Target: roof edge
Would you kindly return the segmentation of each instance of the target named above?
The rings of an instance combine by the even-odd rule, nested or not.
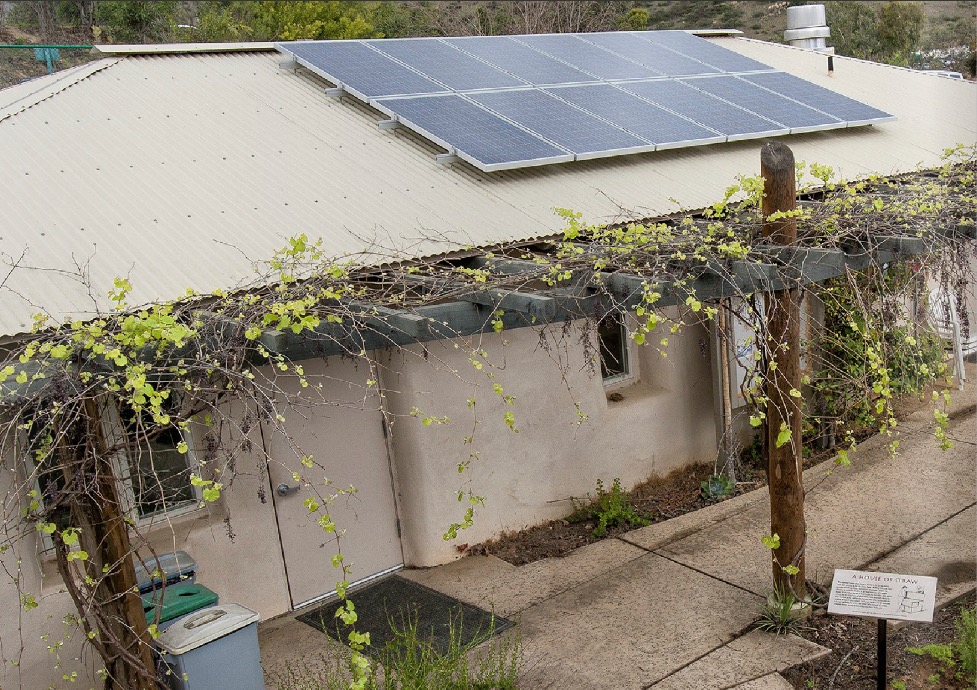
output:
[[[92,53],[108,55],[153,55],[242,52],[271,51],[275,50],[273,42],[238,42],[236,43],[182,43],[160,44],[109,44],[95,45],[92,49]]]
[[[744,32],[740,30],[731,28],[718,28],[716,29],[697,29],[685,30],[686,32],[696,36],[705,37],[738,36],[744,35]]]

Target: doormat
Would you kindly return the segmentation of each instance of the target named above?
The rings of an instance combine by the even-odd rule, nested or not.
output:
[[[477,607],[470,605],[399,576],[393,575],[350,592],[349,597],[354,603],[357,615],[356,630],[361,633],[369,631],[371,643],[365,650],[375,658],[379,658],[385,646],[395,638],[394,629],[403,630],[410,625],[416,625],[417,637],[431,644],[434,649],[443,654],[451,648],[451,631],[454,630],[455,645],[464,646],[479,638],[500,632],[512,626],[512,622]],[[345,643],[350,630],[334,615],[341,602],[333,600],[297,617],[301,621]]]

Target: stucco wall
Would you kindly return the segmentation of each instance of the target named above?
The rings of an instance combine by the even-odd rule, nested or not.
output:
[[[598,477],[607,485],[618,476],[626,488],[689,463],[713,460],[716,448],[708,330],[702,325],[692,325],[672,336],[664,358],[651,345],[636,349],[639,370],[636,382],[615,390],[624,398],[618,402],[609,401],[598,369],[588,364],[582,338],[593,338],[578,321],[566,329],[550,325],[541,333],[529,328],[481,336],[481,346],[489,355],[480,373],[469,364],[467,352],[450,341],[438,341],[404,352],[386,353],[384,382],[390,411],[397,415],[393,430],[394,460],[397,470],[405,561],[409,566],[430,566],[459,557],[458,543],[476,543],[507,530],[514,530],[568,514],[572,509],[571,497],[582,497],[593,490]],[[469,488],[486,499],[477,509],[474,526],[449,543],[441,538],[448,525],[460,519],[468,503],[456,501],[456,491]],[[493,391],[489,371],[514,400],[516,434],[507,429],[502,419],[506,407]],[[408,414],[414,405],[428,415],[450,417],[450,423],[426,426]],[[479,454],[468,472],[459,475],[457,465],[467,459],[471,451]],[[574,401],[589,418],[579,424]],[[476,399],[475,416],[465,401],[473,395]],[[474,443],[463,442],[474,430]]]
[[[263,619],[288,611],[290,607],[272,501],[263,504],[257,496],[260,485],[270,495],[267,480],[258,470],[259,453],[241,454],[237,458],[239,473],[229,490],[225,490],[220,501],[155,526],[150,533],[154,548],[158,551],[186,550],[198,561],[197,581],[217,592],[223,602],[239,603],[259,612]],[[40,554],[37,538],[33,535],[0,557],[6,573],[0,573],[0,647],[4,661],[0,674],[0,686],[6,690],[67,686],[62,674],[79,673],[79,680],[70,687],[98,687],[94,672],[102,664],[90,648],[82,654],[82,634],[77,628],[63,624],[62,619],[75,611],[51,557]],[[9,518],[18,514],[11,491],[15,474],[7,470],[0,475],[0,493],[5,499],[5,515]],[[39,607],[24,612],[17,588],[5,574],[17,573],[17,558],[21,558],[21,590],[35,595]],[[13,467],[12,458],[4,457],[3,468]],[[56,653],[48,653],[49,646],[55,646]]]

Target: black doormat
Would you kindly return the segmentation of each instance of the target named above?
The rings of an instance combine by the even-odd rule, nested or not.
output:
[[[512,626],[512,622],[399,576],[394,575],[351,591],[348,597],[353,601],[358,618],[355,627],[358,632],[369,632],[371,643],[366,650],[371,656],[379,657],[385,646],[395,638],[395,630],[403,630],[409,625],[416,625],[417,638],[428,642],[440,653],[446,653],[451,646],[451,631],[454,630],[455,644],[464,646],[479,638],[500,632]],[[333,600],[297,617],[301,621],[344,643],[347,639],[349,630],[334,614],[340,606],[339,600]]]

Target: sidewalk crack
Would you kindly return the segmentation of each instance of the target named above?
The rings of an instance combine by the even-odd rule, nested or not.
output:
[[[977,502],[968,505],[928,528],[917,534],[905,540],[905,541],[889,550],[874,557],[870,560],[861,564],[856,570],[864,570],[874,563],[883,559],[907,545],[919,539],[924,535],[944,525],[959,515],[976,506]]]

